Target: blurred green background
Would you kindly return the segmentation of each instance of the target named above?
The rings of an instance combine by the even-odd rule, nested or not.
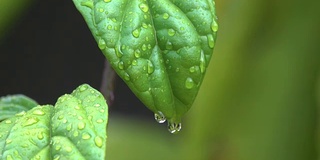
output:
[[[157,125],[152,116],[140,118],[139,115],[126,116],[110,111],[110,119],[108,129],[108,159],[117,160],[165,159],[190,160],[317,160],[319,149],[319,129],[318,110],[320,103],[320,0],[301,1],[295,0],[291,1],[237,0],[216,0],[219,29],[214,55],[208,68],[206,76],[194,105],[183,120],[181,133],[177,135],[172,135],[167,132],[164,125]],[[8,0],[1,0],[0,5],[0,43],[11,32],[10,28],[28,11],[32,10],[33,0],[14,1]],[[86,41],[93,41],[93,39],[86,39]],[[58,4],[63,1],[57,1]]]

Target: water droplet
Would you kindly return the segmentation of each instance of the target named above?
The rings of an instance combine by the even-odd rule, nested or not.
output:
[[[141,55],[141,53],[139,49],[135,50],[134,54],[136,58],[139,58]]]
[[[22,124],[23,128],[25,126],[29,126],[35,124],[39,121],[39,119],[35,117],[32,117],[28,119]]]
[[[180,70],[180,68],[176,68],[176,72],[179,72]]]
[[[99,119],[95,121],[98,123],[103,123],[105,121],[103,119]]]
[[[78,123],[78,129],[81,130],[85,128],[86,124],[85,123],[81,121],[81,122]]]
[[[44,138],[43,133],[44,132],[40,132],[37,136],[38,139],[41,140]]]
[[[100,50],[102,50],[106,48],[106,43],[101,37],[98,42],[98,46]]]
[[[57,149],[57,151],[61,149],[61,145],[57,145],[55,148],[56,151]]]
[[[148,74],[152,74],[154,71],[154,67],[151,61],[149,60],[148,59],[148,63],[147,70]]]
[[[6,160],[13,160],[12,156],[11,155],[7,155],[6,158]]]
[[[194,82],[192,78],[188,77],[185,82],[185,87],[188,89],[190,89],[194,87]]]
[[[144,28],[148,28],[148,25],[146,23],[142,23],[142,27]]]
[[[145,51],[146,51],[147,47],[146,44],[143,44],[142,46],[142,50]]]
[[[72,128],[72,123],[68,124],[68,126],[66,128],[67,131],[70,131]]]
[[[168,122],[168,130],[169,132],[175,134],[173,133],[178,133],[181,129],[181,123],[174,123]]]
[[[65,117],[63,115],[59,115],[58,118],[58,120],[61,120]]]
[[[13,141],[11,139],[7,139],[6,142],[6,144],[9,144]]]
[[[166,117],[164,116],[162,112],[158,111],[160,112],[154,114],[154,116],[155,120],[159,123],[164,123],[166,121]]]
[[[6,120],[5,123],[7,124],[11,124],[13,122],[10,120]]]
[[[206,72],[205,71],[206,66],[204,65],[206,65],[205,58],[203,51],[204,50],[201,50],[200,57],[200,63],[199,68],[200,66],[200,72],[202,73]]]
[[[213,22],[211,24],[211,28],[213,32],[217,32],[218,30],[218,25],[214,19]]]
[[[74,131],[73,136],[76,137],[80,134],[79,133],[78,131]]]
[[[148,44],[148,49],[151,49],[152,48],[151,44]]]
[[[63,119],[63,121],[62,121],[64,124],[68,122],[68,120],[67,119]]]
[[[118,68],[122,70],[124,69],[124,64],[121,60],[118,64]]]
[[[77,110],[80,110],[80,107],[78,106],[73,107]]]
[[[180,27],[180,30],[183,31],[186,29],[184,27]]]
[[[25,115],[26,113],[27,112],[24,111],[20,112],[16,114],[15,115],[19,117]]]
[[[120,58],[124,55],[123,54],[121,51],[120,52],[118,48],[115,48],[116,55],[119,59]],[[120,47],[119,46],[119,48],[120,48]]]
[[[113,29],[112,28],[112,25],[108,25],[107,28],[109,30]]]
[[[86,90],[87,88],[87,86],[85,85],[81,85],[83,86],[80,86],[79,90],[82,92]]]
[[[192,74],[193,73],[195,72],[195,67],[193,66],[189,68],[189,70]]]
[[[60,156],[59,155],[55,155],[53,160],[59,160],[60,158]]]
[[[99,11],[100,13],[104,12],[104,9],[100,8]]]
[[[116,22],[118,21],[114,18],[110,19],[114,22]]]
[[[84,6],[88,7],[92,9],[93,9],[94,5],[93,6],[93,1],[88,1],[84,2],[81,2],[81,5]]]
[[[82,135],[82,139],[86,140],[91,138],[91,136],[87,133],[83,133]]]
[[[171,16],[167,13],[164,13],[163,15],[163,19],[167,19]]]
[[[169,50],[171,50],[173,47],[172,43],[169,41],[167,41],[166,45],[166,49]]]
[[[136,38],[138,38],[140,35],[140,30],[139,29],[135,29],[132,33],[132,35]]]
[[[102,137],[98,136],[96,136],[94,140],[97,147],[101,148],[103,144],[103,140]]]
[[[212,34],[208,34],[210,35],[207,35],[208,40],[208,44],[210,48],[213,48],[214,46],[214,39]]]
[[[102,106],[98,103],[97,103],[93,106],[98,107]]]
[[[175,30],[173,29],[168,29],[168,35],[170,36],[174,36],[175,34]]]
[[[130,79],[130,75],[127,73],[124,74],[124,79],[127,81],[131,80]]]
[[[72,152],[73,148],[72,150],[72,147],[68,146],[64,148],[66,149],[65,150],[69,153]]]
[[[144,12],[148,12],[149,8],[147,5],[148,4],[142,3],[139,5],[139,8]]]
[[[166,61],[166,64],[169,64],[170,60],[168,58]]]
[[[104,0],[104,2],[109,3],[107,2],[111,2],[111,0]]]
[[[132,66],[133,64],[134,66],[137,65],[137,60],[133,60],[132,62]]]
[[[104,113],[106,111],[103,109],[98,110],[102,113]]]
[[[36,110],[34,110],[33,113],[35,115],[44,115],[45,114],[42,110],[38,109]]]

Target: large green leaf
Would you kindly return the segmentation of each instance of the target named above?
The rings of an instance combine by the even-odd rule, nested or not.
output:
[[[159,122],[164,122],[164,118],[168,119],[170,126],[170,131],[174,132],[180,129],[180,124],[181,118],[190,108],[194,101],[206,71],[206,68],[211,58],[215,42],[216,32],[218,28],[215,13],[215,3],[211,0],[101,0],[73,0],[77,9],[81,12],[100,48],[110,63],[117,73],[127,84],[139,99],[151,110],[155,113]]]
[[[0,123],[0,159],[23,159],[27,160],[32,159],[92,159],[105,159],[106,135],[106,129],[108,110],[106,102],[100,93],[88,85],[85,84],[80,86],[71,93],[61,96],[56,103],[54,107],[50,105],[37,106],[29,111],[16,114],[15,116]]]
[[[0,121],[9,118],[13,116],[17,113],[24,111],[27,111],[38,105],[37,102],[28,97],[24,96],[26,95],[16,94],[18,95],[10,95],[2,97],[0,97]]]

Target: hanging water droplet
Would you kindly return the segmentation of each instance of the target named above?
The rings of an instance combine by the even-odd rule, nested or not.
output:
[[[171,50],[173,48],[173,44],[169,41],[167,41],[166,46],[166,47],[167,50]]]
[[[103,143],[103,138],[99,136],[96,136],[94,140],[96,146],[100,148],[102,147]]]
[[[82,139],[86,140],[91,138],[91,136],[87,133],[83,133],[82,135]]]
[[[84,122],[80,121],[78,124],[78,129],[81,130],[85,128],[86,124]]]
[[[148,64],[147,69],[148,74],[152,74],[154,71],[154,67],[151,61],[149,60],[148,61],[148,62],[147,66]]]
[[[194,86],[194,82],[192,78],[188,77],[185,82],[185,87],[188,89],[192,89]]]
[[[181,123],[174,123],[168,122],[168,130],[169,132],[174,134],[177,133],[181,130]]]
[[[44,115],[46,113],[39,109],[36,110],[34,110],[33,113],[35,115]]]
[[[30,117],[32,118],[28,118],[22,125],[24,127],[25,126],[29,126],[35,124],[39,121],[39,119],[35,117]]]
[[[101,37],[98,42],[98,46],[100,50],[102,50],[106,48],[106,43]]]
[[[147,5],[148,4],[142,3],[139,5],[139,8],[144,12],[148,12],[149,8]]]
[[[212,34],[208,34],[207,36],[208,42],[209,47],[212,48],[214,47],[214,38]]]
[[[166,117],[164,116],[162,112],[158,111],[160,112],[154,114],[154,116],[155,120],[159,123],[164,123],[166,121]]]
[[[122,70],[124,69],[124,64],[121,60],[118,64],[118,68]]]
[[[168,29],[168,35],[170,36],[174,36],[175,34],[175,30],[173,29]]]
[[[136,38],[138,38],[140,35],[140,30],[139,29],[135,29],[132,33],[132,35]]]
[[[171,16],[167,13],[164,13],[163,15],[163,19],[167,19]]]
[[[203,73],[205,72],[206,65],[205,58],[203,51],[204,50],[201,50],[200,57],[200,63],[199,68],[200,66],[200,72]]]
[[[218,30],[218,25],[214,19],[213,22],[211,24],[211,28],[213,32],[217,32]]]

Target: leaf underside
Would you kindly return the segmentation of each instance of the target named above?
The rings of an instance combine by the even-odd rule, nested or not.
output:
[[[70,94],[65,94],[58,99],[55,106],[49,105],[44,105],[35,107],[27,112],[23,111],[8,119],[7,119],[0,123],[0,159],[23,159],[27,160],[34,159],[92,159],[105,159],[106,135],[106,130],[108,107],[102,95],[98,91],[85,84],[80,86]]]
[[[94,37],[103,53],[117,73],[126,83],[137,97],[151,110],[156,113],[162,112],[169,121],[174,122],[180,122],[181,118],[191,107],[197,94],[212,55],[213,50],[215,43],[216,32],[218,28],[216,21],[215,10],[215,3],[211,0],[103,0],[73,0],[75,5],[86,21]]]

